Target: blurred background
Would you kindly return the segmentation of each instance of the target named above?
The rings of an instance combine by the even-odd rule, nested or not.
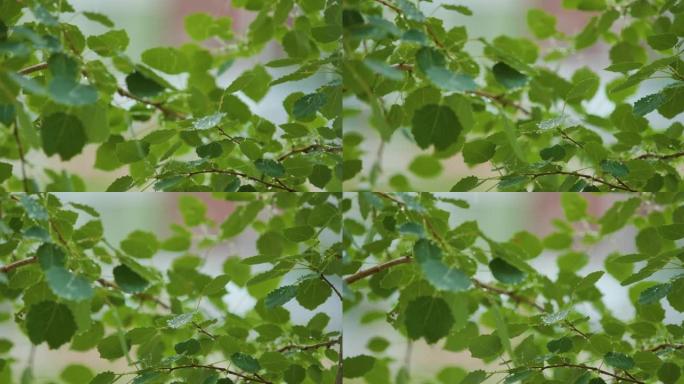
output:
[[[445,30],[457,26],[465,26],[470,40],[483,37],[489,40],[501,35],[512,37],[526,37],[538,43],[527,27],[526,16],[529,9],[539,7],[557,18],[556,29],[570,36],[578,34],[596,12],[582,12],[561,7],[562,0],[490,0],[482,1],[466,0],[452,1],[436,0],[432,2],[421,2],[421,9],[425,15],[437,17],[444,21]],[[385,144],[381,163],[383,172],[374,189],[379,190],[393,190],[389,185],[390,176],[398,174],[407,177],[413,186],[420,186],[412,190],[431,191],[448,191],[457,181],[466,176],[475,175],[481,178],[501,176],[487,162],[468,169],[460,153],[442,162],[443,172],[435,178],[420,178],[407,171],[409,164],[418,154],[432,154],[432,149],[422,150],[399,130],[393,134],[390,142]],[[600,39],[595,45],[572,55],[564,60],[543,64],[568,79],[578,69],[586,65],[600,76],[602,87],[620,75],[602,70],[611,64],[608,54],[609,47]],[[357,131],[366,138],[361,147],[365,151],[363,172],[366,176],[376,161],[381,142],[378,133],[368,123],[368,108],[347,97],[345,106],[352,105],[356,108],[362,108],[362,113],[345,119],[345,132]],[[592,100],[583,103],[588,113],[606,117],[612,112],[614,105],[601,89]],[[644,82],[638,92],[625,101],[631,103],[660,89],[670,81],[659,79]],[[551,51],[568,45],[553,38],[539,42],[539,60]],[[482,44],[470,41],[464,47],[479,63],[483,63]],[[672,123],[655,112],[646,115],[656,129],[666,129]],[[440,4],[453,4],[464,5],[472,9],[473,15],[468,16],[441,8]],[[368,183],[360,182],[358,176],[345,184],[345,190],[356,190],[369,189]],[[627,24],[623,18],[614,23],[614,30]],[[396,99],[396,95],[391,94],[386,98],[388,107]],[[491,187],[491,183],[485,183],[480,190]],[[606,136],[611,144],[616,140],[611,136]],[[684,121],[681,115],[675,121]],[[386,16],[393,13],[386,10]],[[492,64],[490,60],[484,62]]]
[[[124,29],[131,40],[125,53],[136,63],[142,63],[141,53],[148,49],[161,46],[171,46],[178,47],[188,43],[196,44],[185,32],[184,18],[192,13],[205,12],[215,17],[231,17],[234,41],[222,41],[211,39],[200,44],[211,51],[229,50],[231,45],[246,36],[247,30],[256,13],[234,7],[230,0],[204,0],[198,1],[176,0],[124,0],[110,1],[70,0],[77,13],[67,15],[60,20],[78,26],[86,37],[107,32],[107,28],[82,16],[79,12],[94,11],[107,15],[115,24],[114,29]],[[57,155],[48,158],[40,151],[31,151],[27,159],[33,166],[28,169],[29,176],[43,177],[39,171],[44,167],[72,172],[83,177],[88,191],[104,191],[116,178],[128,174],[126,165],[114,172],[94,169],[96,144],[88,144],[81,154],[64,163]],[[258,104],[241,93],[235,94],[250,107],[253,113],[268,119],[277,125],[287,122],[287,115],[282,104],[285,97],[295,91],[309,93],[332,79],[330,74],[319,74],[300,81],[275,85]],[[224,89],[242,73],[259,63],[263,64],[276,59],[287,57],[279,43],[271,40],[259,54],[248,58],[235,60],[226,72],[216,78],[217,88]],[[134,122],[129,133],[134,137],[136,132],[149,132],[157,127],[155,118],[145,122]],[[179,88],[185,88],[187,74],[169,75],[157,71],[157,73]],[[272,68],[266,68],[273,80],[293,71],[295,67]],[[111,69],[111,59],[100,57],[86,48],[85,60],[101,60]],[[127,108],[135,103],[129,99],[115,95],[114,104]],[[117,77],[120,85],[125,85],[125,75],[111,70]],[[32,20],[31,11],[21,21]]]
[[[397,298],[397,293],[382,301],[366,302],[344,313],[345,353],[350,356],[373,353],[365,347],[371,338],[381,336],[389,340],[389,348],[383,353],[394,360],[392,366],[394,370],[405,367],[411,371],[411,383],[437,383],[436,376],[443,368],[457,366],[469,371],[480,369],[501,370],[498,359],[486,367],[481,360],[472,358],[469,351],[451,352],[443,349],[444,339],[430,346],[422,339],[409,344],[407,339],[382,319],[361,325],[360,320],[363,314],[370,311],[390,311]],[[515,232],[528,231],[542,239],[556,230],[551,221],[556,218],[564,218],[564,213],[560,204],[560,193],[436,193],[435,195],[466,200],[471,206],[467,209],[457,208],[450,204],[440,204],[441,208],[451,212],[449,224],[453,228],[466,221],[476,221],[481,231],[496,241],[502,242],[510,239]],[[573,250],[586,253],[589,258],[588,264],[578,271],[576,275],[583,276],[594,271],[605,271],[604,262],[607,256],[615,252],[626,254],[637,252],[634,240],[636,233],[635,228],[628,226],[608,236],[605,241],[589,246],[575,239]],[[606,273],[595,285],[601,291],[607,308],[620,320],[629,320],[636,314],[628,295],[628,287],[624,287],[614,278]],[[557,257],[568,252],[544,250],[541,255],[527,262],[541,274],[555,280],[558,274]],[[583,194],[589,203],[587,211],[590,216],[599,217],[617,200],[623,200],[630,196],[615,194]],[[664,323],[677,323],[682,321],[681,314],[675,311],[666,300],[661,300],[666,313]],[[486,265],[480,265],[476,278],[484,283],[491,283],[495,281]],[[681,272],[681,270],[665,270],[646,280],[664,281]],[[597,314],[587,302],[576,305],[575,309],[588,315]],[[590,317],[588,324],[593,329],[602,329],[598,317]],[[496,375],[484,383],[492,384],[502,381],[502,375]],[[491,333],[487,328],[481,327],[480,334]],[[480,315],[477,311],[471,321]],[[364,383],[363,379],[351,382]],[[526,332],[518,342],[527,336]]]
[[[183,220],[177,207],[180,193],[153,193],[55,193],[63,203],[76,202],[89,205],[99,211],[104,229],[104,238],[116,246],[133,230],[145,230],[156,234],[159,239],[165,239],[172,234],[168,227],[174,223],[182,224]],[[34,359],[36,382],[41,383],[56,378],[65,366],[75,363],[83,364],[98,372],[109,370],[123,372],[128,370],[125,359],[121,358],[113,362],[101,359],[96,349],[85,352],[70,351],[68,343],[56,350],[50,350],[44,342],[33,350],[28,339],[16,326],[12,319],[15,310],[9,301],[0,302],[0,317],[7,319],[0,323],[0,339],[7,338],[15,344],[9,355],[17,361],[13,366],[14,374],[18,377],[31,359]],[[187,253],[169,252],[161,250],[151,259],[138,259],[141,264],[155,266],[164,276],[175,258],[187,254],[204,257],[206,261],[198,272],[213,276],[223,273],[223,263],[229,258],[245,258],[258,254],[255,244],[259,235],[249,227],[241,234],[215,247],[208,249],[190,249]],[[313,312],[303,308],[293,299],[283,307],[290,311],[292,324],[305,325],[316,312],[324,312],[330,316],[328,330],[340,330],[342,325],[341,310],[337,297],[332,295],[329,300]],[[254,307],[256,301],[245,288],[230,282],[226,287],[227,293],[223,298],[232,314],[243,315]],[[208,193],[193,193],[207,204],[207,216],[219,225],[235,210],[236,202],[215,199]],[[216,234],[220,227],[199,226],[194,230],[195,240],[201,239],[204,234]],[[329,231],[321,233],[321,246],[325,248],[338,241],[339,237]],[[305,271],[298,269],[284,276],[280,285],[293,284]],[[208,313],[223,316],[205,299],[200,307]],[[252,275],[269,269],[268,263],[251,267]],[[264,219],[276,212],[265,207],[258,219]],[[104,269],[102,277],[110,281],[114,280],[111,270]],[[80,214],[78,226],[87,220]],[[169,302],[168,298],[162,294],[162,301]],[[5,384],[0,376],[0,384]]]

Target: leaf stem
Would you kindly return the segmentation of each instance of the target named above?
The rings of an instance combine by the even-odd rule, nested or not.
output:
[[[38,257],[34,256],[28,258],[16,261],[1,267],[0,268],[0,272],[4,273],[8,273],[13,270],[21,267],[27,265],[37,262],[37,258]]]
[[[30,192],[29,187],[26,171],[26,163],[24,150],[23,145],[20,138],[17,121],[15,121],[14,133],[14,137],[16,142],[19,156],[22,175],[22,181],[24,189],[24,192],[28,193]]]

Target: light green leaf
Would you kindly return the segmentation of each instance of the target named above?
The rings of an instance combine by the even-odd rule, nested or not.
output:
[[[142,61],[151,67],[169,74],[179,74],[188,71],[189,67],[189,62],[184,53],[177,49],[170,47],[158,47],[156,48],[148,49],[142,53]]]
[[[73,273],[62,267],[53,266],[45,272],[47,282],[53,292],[59,297],[67,300],[78,301],[89,300],[93,295],[93,290],[91,284],[85,277],[73,274]]]

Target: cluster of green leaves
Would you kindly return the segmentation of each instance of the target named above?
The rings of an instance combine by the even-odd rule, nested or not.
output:
[[[302,0],[234,1],[231,5],[257,13],[245,36],[235,36],[231,30],[232,18],[196,13],[185,17],[185,29],[193,41],[178,47],[157,47],[144,50],[139,61],[125,54],[131,38],[105,15],[97,12],[76,12],[68,1],[36,0],[21,1],[7,0],[0,1],[0,184],[8,191],[70,191],[97,190],[120,191],[151,188],[161,191],[289,191],[313,189],[341,191],[341,87],[335,64],[339,54],[341,9],[335,0]],[[84,159],[78,155],[90,146],[96,146],[95,169],[111,172],[127,167],[127,175],[107,181],[85,180],[79,175],[31,164],[32,154],[39,151],[62,161]],[[291,92],[281,100],[287,119],[277,122],[253,112],[245,99],[258,104],[276,85],[288,83],[275,91],[287,90],[288,85],[310,78],[318,86],[312,93]],[[288,56],[246,69],[228,84],[217,84],[217,79],[237,61],[257,55],[273,40],[281,45]],[[98,24],[105,32],[86,37],[77,26],[66,21],[78,17],[81,22]],[[277,79],[272,75],[274,70],[291,72]],[[183,75],[182,87],[168,77]],[[219,48],[207,49],[208,39],[219,43]],[[130,107],[121,107],[121,99],[134,102]]]
[[[179,209],[184,223],[172,224],[165,239],[149,231],[133,230],[117,245],[108,241],[99,213],[91,207],[77,202],[62,203],[56,195],[0,194],[0,299],[11,312],[0,311],[0,322],[14,321],[31,344],[52,349],[68,347],[72,351],[96,351],[102,359],[113,361],[126,358],[129,368],[126,372],[97,372],[82,364],[70,364],[61,371],[62,382],[73,384],[109,384],[124,380],[138,384],[177,382],[211,384],[240,382],[261,383],[336,383],[340,358],[341,330],[337,328],[339,314],[325,312],[321,306],[329,299],[341,308],[339,290],[334,285],[339,274],[341,219],[338,206],[341,195],[322,193],[223,193],[211,203],[232,200],[235,208],[228,218],[218,222],[208,218],[206,203],[192,195],[179,196]],[[226,257],[222,270],[212,274],[206,273],[205,260],[211,250],[231,242],[248,229],[256,231],[256,257]],[[17,363],[12,341],[3,334],[0,338],[0,383],[14,383],[13,372],[25,367]],[[242,316],[232,312],[223,297],[230,282],[255,300],[256,304]],[[169,267],[161,270],[150,261],[161,252],[171,260]],[[293,322],[289,316],[292,308],[308,315],[308,322]],[[23,384],[33,382],[33,367],[29,366],[21,375]],[[38,374],[44,378],[49,371],[40,366]],[[299,304],[283,306],[292,300]]]
[[[684,382],[684,272],[684,252],[680,246],[684,236],[684,195],[664,193],[612,199],[612,206],[598,216],[589,213],[588,194],[566,193],[559,196],[565,217],[553,220],[553,232],[541,237],[527,231],[516,232],[508,241],[494,241],[473,220],[454,224],[452,214],[470,206],[456,194],[361,193],[347,197],[343,236],[347,256],[345,272],[345,311],[361,311],[360,324],[348,326],[368,329],[384,322],[397,331],[391,341],[380,335],[363,334],[368,353],[345,358],[344,375],[373,384],[420,382],[452,384],[478,384],[483,382],[539,384],[544,383],[598,384],[607,382],[676,384]],[[409,342],[422,341],[449,352],[463,351],[482,362],[449,365],[434,373],[414,367],[411,377],[404,359],[397,364],[387,348],[403,337]],[[613,279],[624,287],[635,312],[625,311],[630,320],[618,319],[595,284],[601,279]],[[545,257],[555,257],[559,273],[554,277],[543,273],[529,264],[543,253]],[[620,243],[620,250],[609,249],[602,268],[592,271],[587,268],[595,250]],[[495,371],[476,370],[482,363],[496,365]],[[676,315],[666,322],[665,309]],[[635,232],[634,243],[624,233]],[[400,367],[393,375],[391,366]]]
[[[472,38],[464,25],[448,26],[447,18],[458,22],[465,18],[479,18],[468,7],[447,2],[439,5],[401,0],[352,0],[344,3],[343,23],[345,115],[363,112],[364,128],[344,131],[344,178],[349,189],[416,191],[406,174],[383,174],[381,163],[383,150],[391,152],[392,136],[403,135],[422,151],[410,161],[409,170],[417,178],[430,179],[443,175],[442,161],[457,156],[469,167],[484,164],[493,170],[484,176],[471,175],[457,179],[451,174],[437,180],[442,190],[465,191],[477,188],[496,188],[503,191],[676,191],[682,189],[681,167],[684,160],[682,141],[684,126],[677,120],[684,108],[684,62],[681,58],[684,32],[684,0],[562,0],[566,12],[582,11],[591,14],[586,26],[574,36],[557,30],[555,17],[540,9],[529,9],[525,20],[534,39],[504,35],[492,39]],[[612,62],[608,68],[578,67],[568,79],[557,70],[598,44]],[[630,99],[648,79],[667,79],[660,89],[634,102]],[[597,115],[588,101],[606,97],[605,115]],[[366,153],[370,137],[379,141],[378,155]],[[657,112],[664,118],[648,120]]]

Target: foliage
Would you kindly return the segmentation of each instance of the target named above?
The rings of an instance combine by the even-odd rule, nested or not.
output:
[[[109,241],[98,211],[79,202],[64,203],[55,195],[0,194],[0,300],[12,313],[0,312],[0,321],[13,320],[24,333],[23,338],[37,347],[54,349],[59,348],[80,352],[93,351],[105,360],[114,361],[125,359],[130,367],[125,371],[94,372],[92,367],[76,364],[64,366],[60,377],[67,383],[109,384],[114,382],[153,383],[179,382],[196,383],[335,383],[339,375],[341,330],[336,329],[339,316],[320,307],[328,300],[340,307],[341,296],[335,285],[339,267],[341,220],[338,207],[340,196],[326,193],[224,193],[215,198],[234,202],[234,212],[223,221],[212,220],[203,201],[194,196],[180,196],[179,202],[183,223],[171,225],[168,237],[160,238],[152,232],[133,230],[117,246]],[[225,258],[222,271],[206,272],[206,256],[214,249],[235,241],[235,237],[250,229],[258,233],[255,243],[258,256]],[[21,368],[12,356],[16,356],[12,341],[3,334],[0,338],[0,383],[13,383],[12,372]],[[230,310],[224,298],[229,283],[254,299],[256,303],[243,317]],[[170,266],[162,271],[152,257],[161,253],[170,260]],[[22,383],[33,382],[34,373],[31,365],[22,372]],[[294,308],[307,315],[308,321],[292,320],[289,313]],[[42,366],[37,376],[44,377],[49,372]]]
[[[343,65],[346,117],[357,112],[344,136],[345,189],[416,191],[427,187],[414,188],[406,174],[383,174],[382,161],[383,151],[395,154],[399,147],[390,145],[400,139],[412,141],[419,152],[409,168],[413,175],[426,181],[437,177],[440,186],[452,186],[452,191],[493,188],[505,191],[677,191],[682,189],[681,173],[683,158],[681,113],[684,109],[684,63],[681,58],[684,32],[684,0],[562,0],[563,12],[578,17],[577,11],[589,13],[588,22],[579,33],[569,35],[557,30],[555,17],[540,9],[530,9],[525,17],[532,38],[503,35],[492,39],[474,38],[461,22],[469,18],[482,25],[494,22],[462,5],[402,0],[355,0],[346,2],[343,15],[345,61]],[[441,162],[457,156],[470,168],[483,164],[493,170],[484,176],[468,176],[459,180],[442,172]],[[591,69],[584,53],[591,48],[593,56],[608,56],[611,66]],[[640,98],[634,98],[643,83],[657,90]],[[370,141],[380,143],[377,152],[367,153]],[[478,175],[487,168],[478,166]],[[577,68],[578,60],[587,64]]]
[[[36,0],[23,1],[1,0],[0,5],[0,184],[8,191],[60,191],[153,189],[163,191],[202,191],[341,190],[341,111],[340,81],[334,65],[338,56],[338,41],[341,35],[340,6],[334,1],[299,0],[235,1],[231,5],[256,13],[244,36],[233,35],[231,18],[198,13],[185,17],[185,29],[193,41],[177,47],[153,47],[144,51],[139,60],[125,54],[132,38],[106,15],[95,12],[76,12],[68,1]],[[80,175],[32,164],[30,156],[41,151],[53,161],[73,161],[121,176],[101,185]],[[271,41],[280,44],[288,56],[251,67],[225,84],[217,79],[237,61],[256,57]],[[284,93],[291,83],[299,89],[280,99],[287,120],[279,122],[253,112],[249,105],[263,101],[269,92]],[[99,26],[103,33],[86,36],[72,20]],[[97,150],[93,165],[82,152]],[[308,94],[298,90],[309,88],[314,87]],[[218,44],[209,49],[208,40]]]
[[[344,244],[348,257],[345,270],[345,328],[381,329],[384,324],[396,331],[390,341],[382,335],[357,332],[359,340],[368,339],[367,352],[344,360],[363,358],[366,362],[350,375],[371,384],[420,382],[452,384],[507,383],[681,383],[684,363],[684,253],[680,247],[684,234],[684,196],[664,193],[610,199],[610,208],[596,216],[588,203],[591,194],[566,193],[558,196],[566,217],[553,220],[552,232],[542,238],[527,231],[517,232],[507,241],[496,241],[474,221],[454,221],[454,216],[470,206],[456,194],[361,192],[347,197],[344,225]],[[450,363],[430,378],[428,369],[410,363],[411,343],[429,343],[435,354],[446,353],[434,361],[449,361],[449,352],[464,352],[463,368]],[[629,320],[618,319],[596,284],[602,279],[626,288],[632,308]],[[533,264],[543,252],[545,257],[556,257],[558,276],[541,273]],[[396,351],[388,353],[387,348],[404,340],[409,344],[406,360],[393,361]],[[602,266],[597,266],[596,252],[609,253]],[[360,319],[359,325],[347,319],[348,312]],[[675,315],[665,319],[666,310]],[[490,211],[492,207],[476,207]],[[492,370],[473,368],[486,366]]]

